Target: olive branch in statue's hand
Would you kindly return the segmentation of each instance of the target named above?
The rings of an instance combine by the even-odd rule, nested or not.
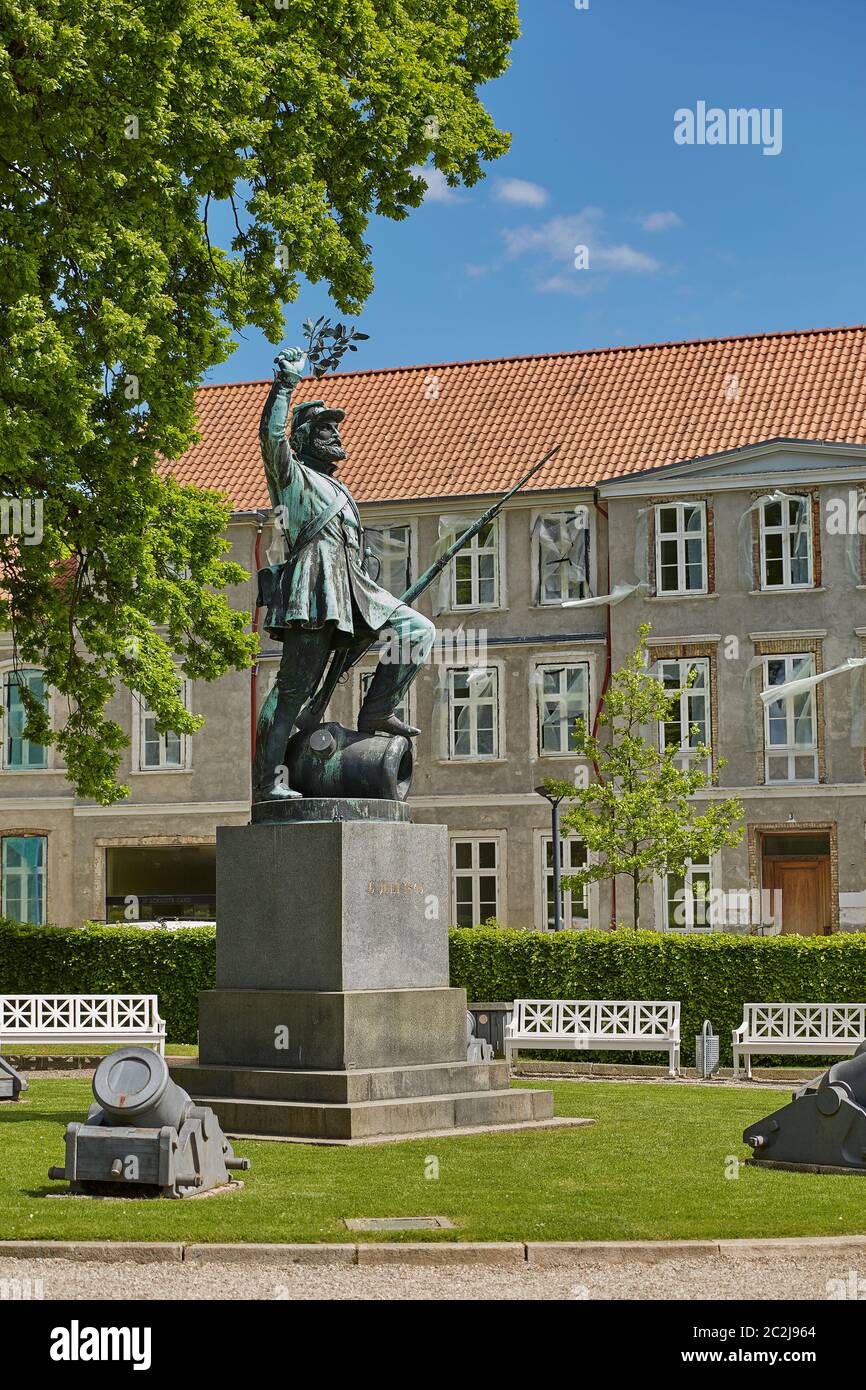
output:
[[[309,317],[304,322],[303,327],[307,335],[307,343],[306,356],[313,369],[313,374],[317,378],[338,367],[341,360],[347,351],[356,352],[355,342],[368,339],[369,335],[339,323],[333,327],[328,319],[321,317],[314,323]]]

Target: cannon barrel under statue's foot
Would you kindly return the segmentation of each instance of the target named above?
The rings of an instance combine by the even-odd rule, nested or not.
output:
[[[414,752],[410,739],[395,735],[361,733],[334,722],[295,734],[289,742],[286,758],[288,785],[303,798],[278,798],[254,802],[252,810],[252,823],[266,823],[290,820],[374,820],[407,821],[411,818],[406,803],[414,769]]]
[[[866,1043],[862,1043],[853,1057],[835,1064],[818,1078],[795,1092],[790,1103],[747,1128],[743,1135],[744,1142],[753,1149],[753,1157],[748,1162],[761,1166],[819,1172],[866,1174]]]

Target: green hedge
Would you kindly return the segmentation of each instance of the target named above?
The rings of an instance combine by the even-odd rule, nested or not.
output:
[[[215,986],[215,928],[202,926],[173,931],[116,926],[90,926],[80,929],[24,926],[0,919],[0,993],[133,993],[158,995],[161,1015],[166,1019],[168,1040],[177,1043],[196,1043],[198,1023],[198,992]]]
[[[731,1031],[741,1023],[744,1002],[866,1002],[866,933],[841,933],[828,937],[781,936],[762,938],[719,934],[685,937],[629,930],[565,932],[553,934],[479,928],[451,930],[451,984],[464,987],[470,1000],[496,1002],[523,998],[584,998],[680,1000],[683,1064],[694,1064],[694,1039],[707,1017],[720,1037],[722,1063],[731,1064]]]
[[[471,1001],[507,1001],[521,997],[550,998],[677,999],[682,1003],[683,1062],[694,1061],[694,1037],[707,1016],[721,1038],[723,1063],[731,1061],[731,1032],[741,1021],[744,1002],[866,1002],[866,934],[840,933],[830,937],[786,936],[759,938],[717,934],[677,938],[653,932],[565,932],[555,935],[476,927],[450,931],[451,984],[465,988]],[[210,926],[175,930],[93,926],[77,929],[24,926],[0,919],[0,993],[156,993],[171,1042],[196,1043],[199,992],[215,984],[215,931]]]

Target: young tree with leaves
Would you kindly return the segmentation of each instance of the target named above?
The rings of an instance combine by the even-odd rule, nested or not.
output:
[[[341,312],[356,313],[373,288],[367,225],[373,213],[400,220],[421,203],[426,184],[418,169],[431,159],[450,184],[473,184],[509,144],[478,100],[477,86],[503,72],[518,27],[513,0],[147,0],[0,0],[0,494],[42,505],[42,543],[0,536],[0,624],[12,630],[19,662],[38,665],[67,705],[64,726],[54,733],[22,685],[30,740],[57,743],[77,791],[107,804],[127,793],[115,780],[126,736],[103,712],[119,682],[142,693],[165,731],[191,732],[196,725],[178,696],[176,664],[191,678],[208,680],[249,664],[254,650],[246,615],[231,611],[223,590],[245,575],[223,559],[228,501],[172,482],[158,466],[184,453],[195,440],[194,389],[233,349],[232,334],[253,323],[275,344],[284,337],[283,306],[296,298],[300,276],[326,283]],[[218,245],[212,214],[220,204],[235,227],[229,245]]]
[[[677,696],[648,672],[647,625],[640,626],[637,647],[611,679],[597,724],[607,732],[603,741],[589,732],[584,721],[578,719],[576,753],[592,762],[598,777],[585,788],[551,778],[544,783],[549,792],[567,798],[561,820],[563,831],[577,834],[588,849],[586,866],[563,879],[564,886],[580,892],[586,884],[625,876],[632,880],[633,927],[640,926],[640,886],[663,874],[684,877],[689,861],[703,863],[724,846],[736,846],[742,838],[743,807],[735,798],[697,803],[692,799],[696,790],[717,783],[717,772],[703,770],[712,766],[710,748],[697,740],[701,730],[694,724],[690,731],[689,761],[680,766],[680,743],[659,741],[656,731],[671,719]]]

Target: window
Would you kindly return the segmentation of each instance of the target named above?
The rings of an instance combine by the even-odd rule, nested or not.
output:
[[[409,525],[391,525],[374,528],[365,528],[364,535],[367,550],[371,552],[371,560],[368,564],[368,570],[374,581],[393,595],[401,597],[412,583],[411,564],[411,531]]]
[[[490,522],[457,554],[452,563],[452,603],[454,609],[494,607],[499,603],[497,525],[495,520]]]
[[[43,925],[45,921],[45,872],[47,839],[43,836],[5,836],[2,841],[2,911],[4,915],[23,923]]]
[[[688,861],[683,875],[668,874],[664,880],[666,923],[667,929],[693,929],[710,928],[713,924],[711,920],[711,869],[709,864],[694,864]]]
[[[814,687],[798,693],[790,694],[764,704],[765,777],[767,782],[815,782],[818,776],[817,723]],[[814,659],[811,654],[765,658],[763,664],[764,684],[766,690],[814,675]]]
[[[656,592],[661,594],[705,593],[707,589],[707,561],[706,508],[703,502],[681,502],[656,506],[655,512],[656,574]]]
[[[498,672],[496,668],[460,668],[449,671],[449,758],[497,758],[499,753]]]
[[[808,587],[812,584],[812,555],[809,499],[805,497],[787,498],[777,500],[765,500],[760,506],[761,588],[785,588]]]
[[[565,928],[580,928],[589,926],[588,885],[584,885],[582,890],[575,892],[562,888],[562,920]],[[544,835],[541,841],[545,912],[543,927],[549,930],[553,930],[555,917],[554,910],[553,843],[552,835]],[[587,865],[586,845],[576,836],[571,835],[561,841],[561,874],[564,878]]]
[[[455,925],[464,927],[475,926],[499,914],[499,843],[497,839],[455,838],[451,841],[452,865],[452,918]]]
[[[393,711],[397,718],[409,725],[412,721],[410,711],[409,699],[410,687],[396,706]],[[375,670],[370,671],[361,671],[359,678],[359,709],[367,695],[370,685],[375,674]]]
[[[48,766],[48,745],[34,743],[23,736],[27,719],[20,691],[25,687],[38,702],[47,707],[47,695],[43,672],[33,669],[10,670],[6,675],[4,688],[5,727],[3,745],[3,757],[5,769],[20,771],[44,769]]]
[[[573,664],[543,665],[537,667],[539,723],[539,750],[542,755],[568,754],[576,749],[578,744],[575,726],[576,719],[588,720],[589,709],[589,663],[582,662]]]
[[[533,528],[537,549],[538,580],[537,585],[539,604],[559,605],[564,601],[589,597],[589,515],[586,507],[577,507],[575,511],[546,514],[538,517]]]
[[[157,730],[157,717],[142,698],[139,703],[140,719],[140,748],[139,767],[141,771],[164,770],[180,770],[188,766],[188,742],[185,736],[172,731],[161,733]],[[178,690],[185,707],[189,710],[190,696],[190,682],[181,679],[178,683]]]
[[[710,675],[708,658],[690,660],[660,660],[659,675],[667,693],[677,698],[669,717],[659,728],[660,746],[665,749],[674,746],[679,750],[681,765],[690,766],[695,762],[693,750],[700,745],[709,746],[711,742],[709,708],[709,695]]]

